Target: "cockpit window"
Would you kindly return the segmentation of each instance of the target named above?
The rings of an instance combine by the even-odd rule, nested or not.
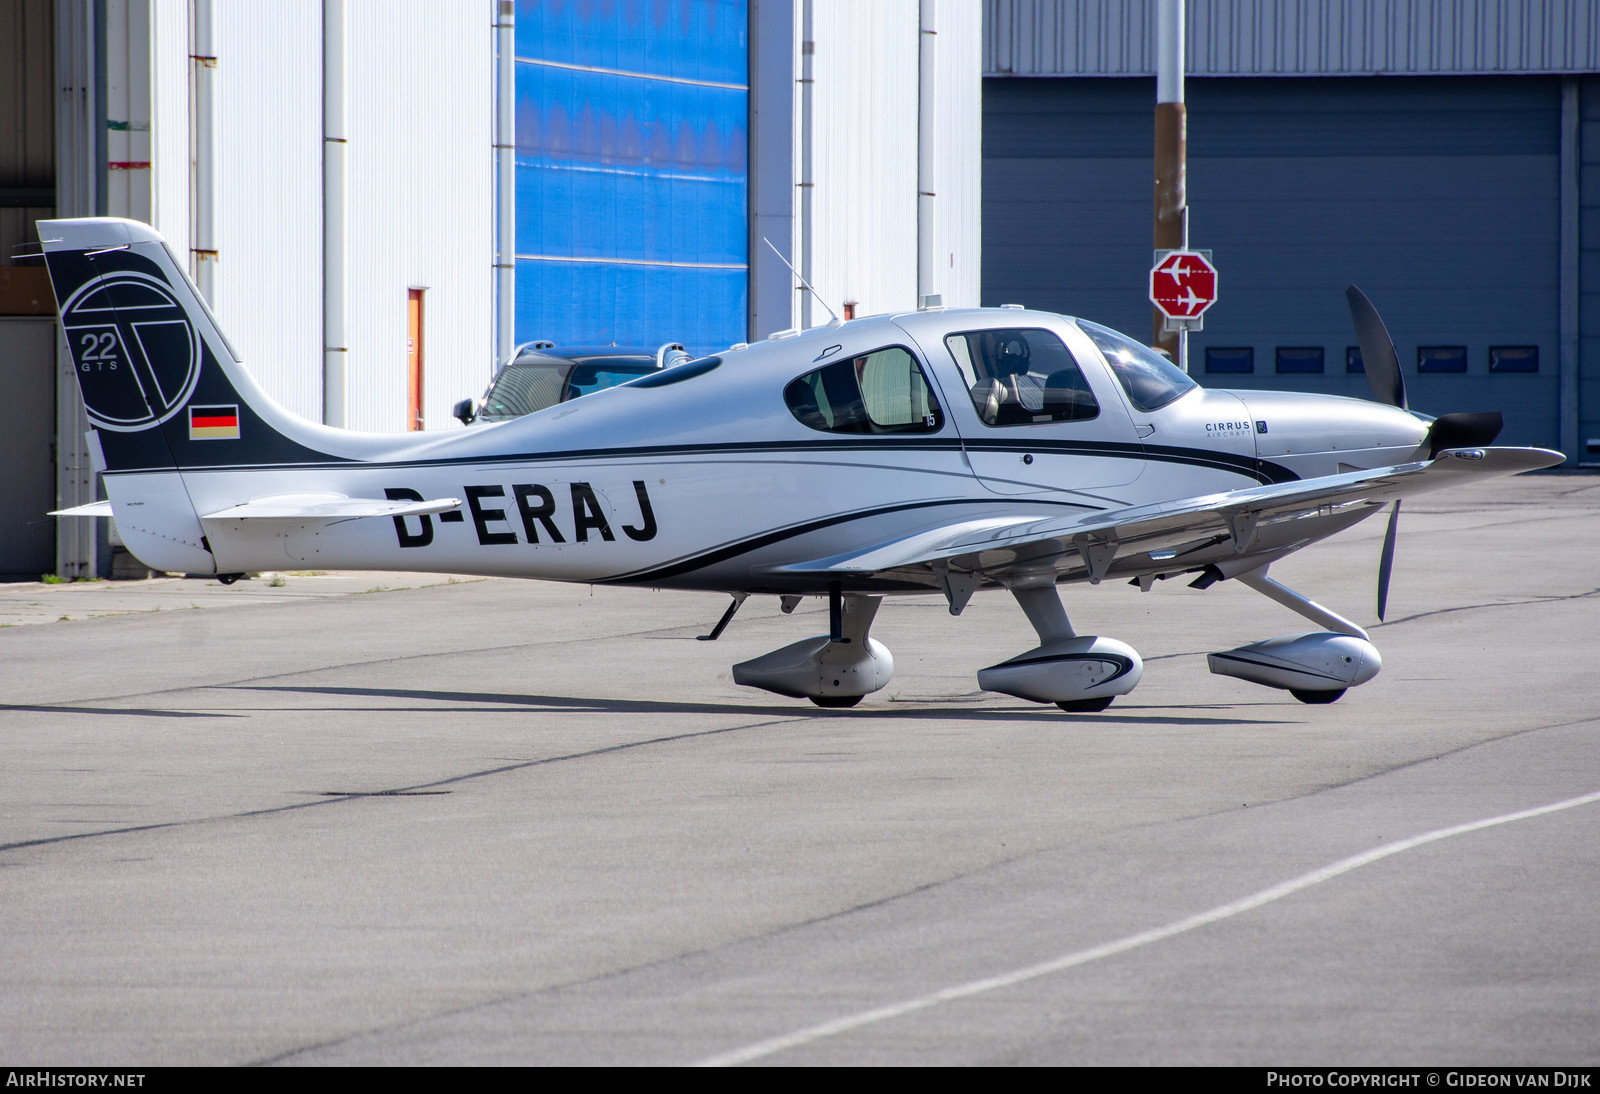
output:
[[[1167,405],[1198,386],[1191,378],[1156,352],[1123,334],[1091,322],[1079,320],[1079,326],[1094,342],[1101,351],[1133,405],[1141,411],[1150,412]]]
[[[570,363],[525,364],[514,362],[505,366],[495,380],[485,398],[478,416],[485,421],[509,420],[562,402],[567,375],[573,369]]]
[[[808,427],[827,432],[876,434],[937,432],[942,426],[942,411],[923,373],[910,351],[893,345],[868,354],[834,362],[795,379],[784,390],[784,400],[795,417]]]
[[[996,426],[1093,419],[1100,413],[1097,402],[1071,352],[1058,336],[1045,329],[994,329],[947,335],[946,343],[969,388],[975,409],[984,424]]]

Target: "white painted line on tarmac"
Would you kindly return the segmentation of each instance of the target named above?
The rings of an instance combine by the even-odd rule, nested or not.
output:
[[[1247,912],[1380,860],[1434,842],[1504,824],[1536,817],[1600,801],[1599,791],[1541,806],[1428,832],[1352,856],[1234,901],[1177,921],[1013,971],[948,987],[919,997],[851,1014],[701,1060],[693,1066],[716,1067],[742,1064],[872,1024],[1021,983],[1148,945]]]

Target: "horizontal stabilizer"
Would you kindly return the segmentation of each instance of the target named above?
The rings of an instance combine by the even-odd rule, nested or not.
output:
[[[461,499],[451,498],[420,501],[355,498],[331,494],[288,494],[260,498],[203,516],[203,520],[262,519],[348,519],[352,518],[414,516],[439,513],[459,508]]]
[[[62,517],[109,517],[113,516],[111,504],[107,499],[51,512],[46,515]]]

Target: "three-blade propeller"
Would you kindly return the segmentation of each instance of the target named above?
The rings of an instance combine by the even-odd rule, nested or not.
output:
[[[1404,383],[1393,341],[1375,307],[1360,289],[1351,284],[1346,294],[1365,372],[1376,401],[1409,411]],[[1445,449],[1482,446],[1492,443],[1504,425],[1500,412],[1444,414],[1430,424],[1426,439],[1429,460]],[[1400,502],[1393,503],[1381,554],[1377,591],[1377,617],[1384,621],[1393,562]]]

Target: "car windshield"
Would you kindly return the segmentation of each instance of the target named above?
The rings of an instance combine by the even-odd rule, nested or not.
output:
[[[486,395],[479,416],[482,421],[491,422],[515,418],[607,388],[613,387],[656,371],[653,359],[633,357],[592,357],[562,359],[542,356],[515,360],[503,368]]]
[[[1165,406],[1198,387],[1195,381],[1159,354],[1124,334],[1085,320],[1078,320],[1079,325],[1101,351],[1133,405],[1140,411],[1149,412]]]

